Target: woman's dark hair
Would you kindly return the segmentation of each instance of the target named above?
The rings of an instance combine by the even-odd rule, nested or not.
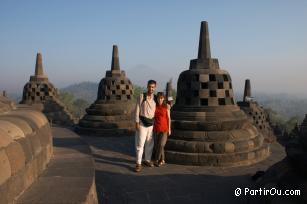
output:
[[[151,80],[148,81],[147,85],[151,84],[155,84],[156,86],[156,81],[151,79]]]
[[[158,92],[157,94],[157,98],[161,97],[165,98],[165,96],[163,92]]]
[[[167,106],[166,97],[163,92],[158,92],[156,96],[157,100],[161,97],[165,98],[164,99],[163,104],[161,105],[166,106]]]

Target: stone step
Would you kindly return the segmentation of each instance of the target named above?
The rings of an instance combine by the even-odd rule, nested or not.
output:
[[[190,153],[174,151],[167,150],[165,151],[166,159],[166,163],[171,163],[187,165],[206,166],[221,166],[226,167],[233,166],[250,165],[258,162],[267,158],[270,154],[270,147],[266,144],[252,151],[219,154],[215,153]]]
[[[185,114],[191,112],[192,112],[192,114],[199,112],[205,112],[209,113],[211,112],[215,113],[222,112],[228,112],[228,111],[232,112],[236,111],[240,112],[240,108],[237,105],[221,106],[184,106],[176,104],[172,107],[172,109],[173,111],[181,114]]]
[[[243,120],[247,119],[246,115],[241,111],[237,111],[229,110],[226,112],[227,111],[219,112],[184,112],[172,111],[172,113],[171,115],[174,120],[182,120],[203,121],[220,121],[239,120]]]
[[[218,121],[210,121],[212,122],[206,121],[198,121],[176,120],[172,118],[172,126],[174,129],[185,130],[205,131],[224,131],[228,130],[239,129],[243,127],[248,121],[247,119],[241,120]]]
[[[200,153],[204,152],[211,153],[225,153],[238,152],[249,151],[253,150],[257,148],[263,144],[263,139],[262,135],[259,135],[254,138],[246,140],[237,141],[231,142],[232,141],[218,142],[194,141],[179,140],[171,138],[169,138],[166,145],[166,149],[171,150],[180,151],[190,153]]]
[[[192,141],[196,141],[217,142],[224,142],[228,141],[230,142],[237,141],[241,141],[248,140],[254,138],[258,135],[257,129],[253,126],[250,123],[248,126],[243,129],[238,129],[226,131],[205,131],[185,130],[173,129],[172,132],[172,136],[171,138],[182,140]]]

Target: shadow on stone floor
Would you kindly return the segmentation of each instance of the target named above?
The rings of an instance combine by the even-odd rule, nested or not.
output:
[[[127,159],[119,158],[111,158],[106,156],[102,156],[97,154],[93,154],[94,158],[95,158],[95,162],[106,164],[114,165],[123,167],[127,169],[128,170],[132,171],[135,169],[133,168],[128,164],[130,163],[132,164],[131,160]]]
[[[131,156],[135,156],[134,136],[113,137],[98,137],[90,136],[92,137],[86,136],[82,136],[81,138],[88,143],[91,147],[95,149],[107,151],[111,151],[117,153],[123,154]]]
[[[73,154],[73,151],[78,151],[85,154],[90,155],[91,153],[91,151],[89,147],[82,139],[78,138],[63,138],[53,137],[53,146],[56,148],[63,148],[62,152],[63,151],[71,151]],[[61,151],[60,149],[59,151]]]
[[[104,204],[112,203],[174,203],[178,204],[183,203],[190,203],[194,204],[201,203],[249,203],[247,196],[234,197],[234,190],[238,187],[245,188],[254,186],[255,182],[251,180],[251,176],[260,170],[264,170],[284,157],[284,148],[277,143],[271,146],[273,154],[267,159],[254,165],[243,167],[235,167],[231,169],[220,168],[216,169],[208,167],[186,166],[169,164],[159,168],[144,168],[141,173],[134,173],[135,157],[134,137],[81,137],[85,142],[90,145],[95,161],[97,191],[100,202]],[[257,203],[260,197],[255,197]]]
[[[243,193],[245,188],[256,189],[255,184],[251,181],[249,176],[245,175],[239,176],[222,176],[204,175],[182,174],[149,175],[133,174],[123,174],[97,170],[96,173],[96,179],[97,191],[100,203],[104,204],[115,203],[131,204],[140,203],[144,204],[149,203],[177,203],[175,204],[188,203],[194,204],[203,203],[209,204],[212,203],[216,204],[223,203],[264,203],[265,196],[255,196],[243,195],[236,197],[234,193],[236,188],[241,188]]]

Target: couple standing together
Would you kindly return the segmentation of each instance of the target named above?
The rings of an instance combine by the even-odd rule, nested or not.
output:
[[[137,100],[136,104],[135,113],[136,133],[135,137],[136,159],[136,164],[135,171],[140,172],[142,168],[142,156],[144,151],[144,159],[143,164],[148,167],[159,166],[163,165],[165,163],[164,148],[168,137],[171,133],[170,105],[166,103],[166,99],[163,92],[158,92],[156,96],[154,94],[156,87],[156,81],[150,79],[147,84],[147,92],[140,95]],[[153,164],[152,159],[154,162]]]

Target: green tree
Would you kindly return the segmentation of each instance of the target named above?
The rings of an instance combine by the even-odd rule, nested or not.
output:
[[[288,134],[292,133],[290,132],[295,129],[295,127],[299,122],[299,117],[295,116],[296,117],[291,117],[290,119],[286,121],[285,126],[285,130]]]
[[[134,88],[133,99],[136,100],[138,96],[142,93],[146,91],[146,89],[147,88],[143,87],[137,85],[134,85]]]
[[[73,108],[74,95],[72,93],[66,92],[60,92],[59,97],[60,101],[65,104],[65,105],[69,111],[73,114],[73,112],[74,106]]]
[[[78,118],[80,118],[85,114],[85,110],[89,105],[89,104],[86,100],[82,99],[76,99],[75,101],[74,99],[73,105],[74,111],[73,111],[75,116]]]

